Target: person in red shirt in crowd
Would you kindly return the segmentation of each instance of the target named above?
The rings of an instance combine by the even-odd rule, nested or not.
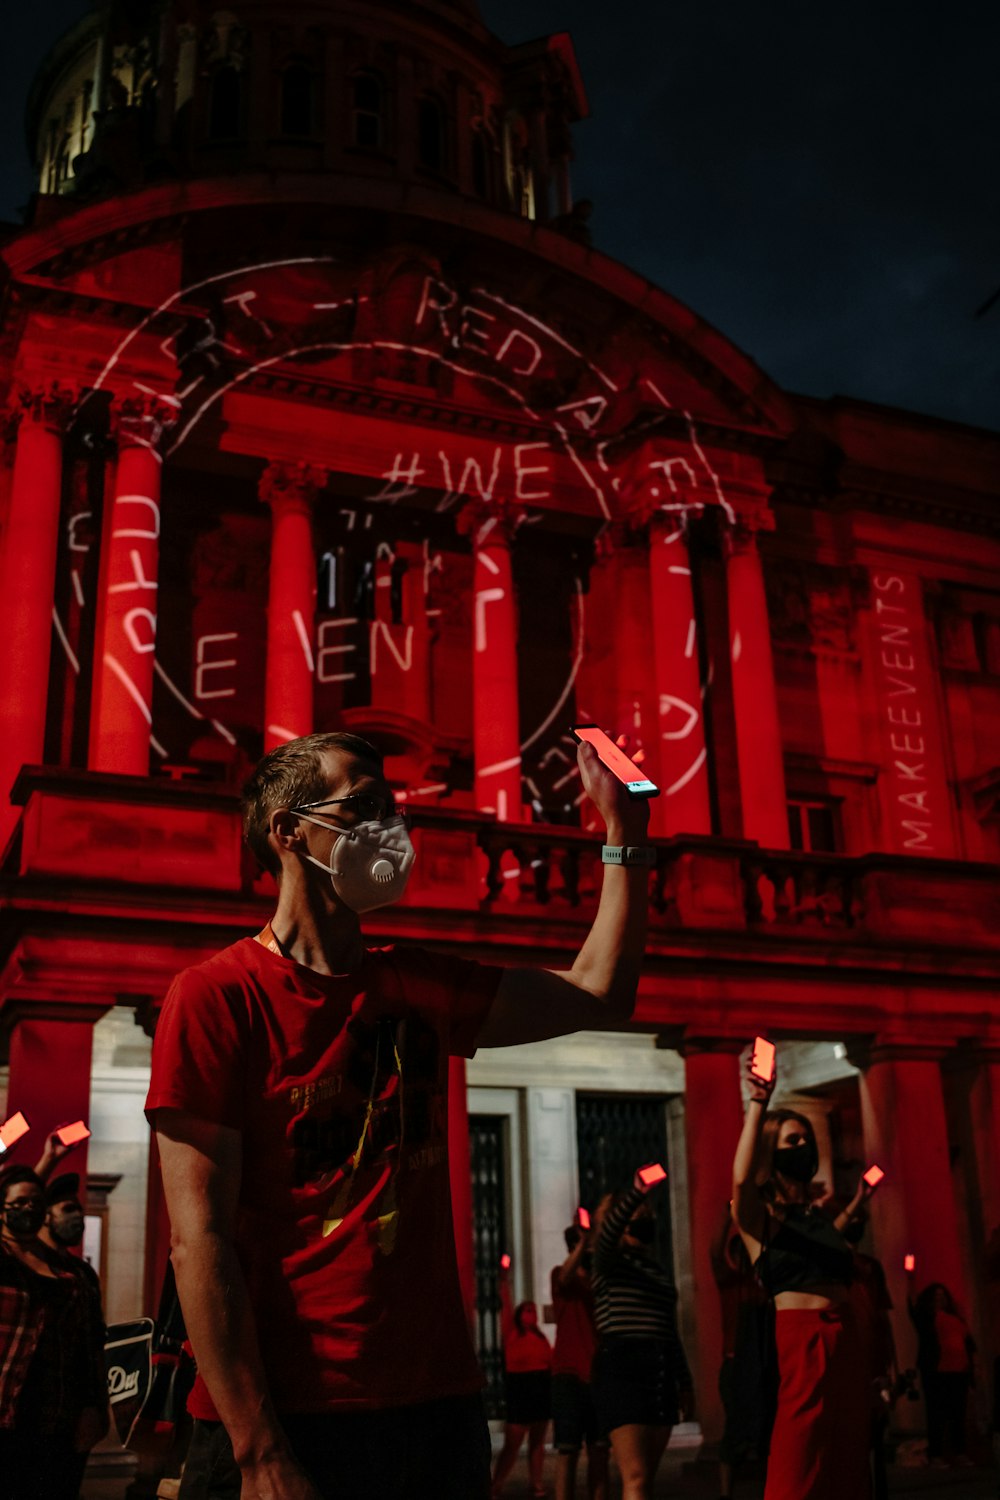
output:
[[[537,1309],[533,1302],[525,1301],[513,1308],[509,1285],[510,1259],[505,1257],[499,1273],[502,1337],[504,1357],[506,1418],[503,1448],[497,1458],[492,1481],[492,1496],[498,1496],[520,1450],[524,1437],[528,1438],[530,1480],[534,1497],[542,1497],[547,1493],[543,1480],[545,1436],[551,1414],[551,1384],[552,1350],[547,1338],[539,1329]]]
[[[568,1258],[551,1272],[551,1294],[556,1326],[552,1383],[554,1442],[557,1453],[555,1500],[572,1500],[576,1492],[576,1473],[581,1446],[586,1443],[588,1459],[588,1493],[591,1500],[607,1500],[609,1441],[600,1434],[590,1383],[591,1368],[596,1347],[593,1292],[591,1284],[589,1239],[579,1224],[565,1229]]]
[[[924,1393],[928,1440],[927,1459],[931,1467],[968,1466],[971,1462],[965,1450],[968,1395],[974,1378],[976,1346],[968,1327],[949,1289],[940,1282],[931,1283],[914,1297],[915,1271],[908,1271],[908,1309],[918,1335],[917,1361]]]
[[[147,1114],[157,1133],[179,1296],[199,1371],[189,1404],[195,1423],[182,1495],[263,1500],[485,1500],[490,1488],[490,1451],[478,1370],[462,1305],[455,1258],[447,1156],[447,1058],[592,1028],[624,1026],[631,1015],[644,946],[650,849],[644,846],[649,807],[633,800],[587,744],[577,751],[582,782],[607,827],[607,869],[593,926],[570,969],[499,968],[413,947],[366,948],[361,915],[401,897],[414,854],[375,747],[351,734],[324,734],[293,741],[266,754],[244,789],[244,827],[249,846],[279,884],[276,911],[262,932],[179,974],[166,999],[156,1032]]]

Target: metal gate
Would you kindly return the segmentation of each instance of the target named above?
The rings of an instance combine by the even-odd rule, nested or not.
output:
[[[506,1243],[508,1228],[507,1201],[506,1117],[476,1114],[469,1117],[470,1149],[473,1207],[476,1301],[476,1349],[486,1383],[485,1398],[490,1418],[503,1416],[504,1388],[498,1274],[501,1254],[513,1248]]]
[[[576,1111],[579,1193],[581,1204],[592,1212],[603,1195],[629,1186],[638,1167],[657,1160],[669,1168],[667,1151],[666,1098],[654,1095],[605,1094],[576,1092]],[[663,1187],[652,1194],[650,1200],[657,1222],[657,1255],[666,1267],[673,1268],[673,1255],[669,1192]]]

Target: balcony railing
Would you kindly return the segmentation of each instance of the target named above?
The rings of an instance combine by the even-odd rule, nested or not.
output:
[[[855,857],[762,850],[755,844],[700,836],[658,841],[658,863],[650,875],[651,931],[664,935],[711,930],[766,940],[770,937],[846,945],[877,942],[960,945],[967,950],[1000,950],[1000,870],[995,866],[875,853]],[[25,768],[14,791],[24,808],[19,833],[3,857],[3,903],[8,907],[86,889],[89,904],[147,891],[176,912],[190,899],[219,912],[271,902],[273,893],[241,846],[235,793],[205,786],[42,768]],[[412,827],[418,858],[400,913],[421,914],[433,925],[435,913],[488,914],[503,925],[524,923],[543,940],[546,925],[586,927],[594,915],[602,881],[599,838],[568,826],[503,824],[472,810],[412,809]]]

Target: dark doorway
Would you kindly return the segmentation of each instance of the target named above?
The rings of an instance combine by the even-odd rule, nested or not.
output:
[[[657,1160],[669,1168],[667,1153],[666,1097],[654,1095],[605,1094],[576,1092],[576,1111],[580,1203],[592,1212],[604,1194],[630,1186],[637,1168]],[[673,1255],[669,1192],[662,1188],[653,1193],[650,1199],[657,1221],[657,1253],[665,1266],[673,1268]]]
[[[504,1390],[498,1273],[501,1255],[508,1250],[507,1173],[507,1124],[505,1116],[471,1115],[469,1120],[474,1229],[476,1302],[476,1348],[486,1384],[485,1397],[488,1417],[502,1418]]]

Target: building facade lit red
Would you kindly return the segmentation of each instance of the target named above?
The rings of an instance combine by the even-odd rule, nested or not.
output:
[[[0,245],[0,376],[9,411],[0,480],[3,670],[0,1022],[8,1064],[6,1111],[24,1110],[37,1138],[64,1119],[102,1117],[89,1154],[113,1315],[150,1307],[168,1245],[154,1162],[146,1178],[140,1087],[155,1015],[173,973],[264,923],[274,891],[240,847],[237,786],[264,749],[308,731],[348,728],[374,739],[412,813],[419,861],[405,900],[369,923],[371,936],[559,967],[573,956],[595,908],[601,845],[582,798],[568,725],[590,719],[631,737],[657,783],[651,938],[632,1032],[452,1066],[451,1146],[460,1260],[471,1306],[492,1232],[474,1219],[468,1121],[502,1119],[503,1234],[516,1238],[523,1292],[540,1300],[583,1183],[573,1100],[660,1099],[672,1175],[673,1250],[706,1431],[715,1436],[721,1329],[707,1246],[726,1201],[740,1116],[739,1051],[760,1030],[780,1041],[783,1089],[817,1120],[826,1181],[843,1195],[869,1160],[888,1174],[873,1207],[872,1238],[902,1310],[904,1252],[954,1290],[989,1343],[985,1245],[1000,1222],[1000,527],[1000,436],[842,398],[822,402],[786,392],[696,313],[594,247],[570,182],[571,130],[588,108],[568,35],[504,47],[485,28],[472,1],[237,0],[231,8],[175,3],[101,6],[57,47],[38,73],[28,115],[40,186],[25,223]],[[912,1335],[896,1312],[904,1359]]]

